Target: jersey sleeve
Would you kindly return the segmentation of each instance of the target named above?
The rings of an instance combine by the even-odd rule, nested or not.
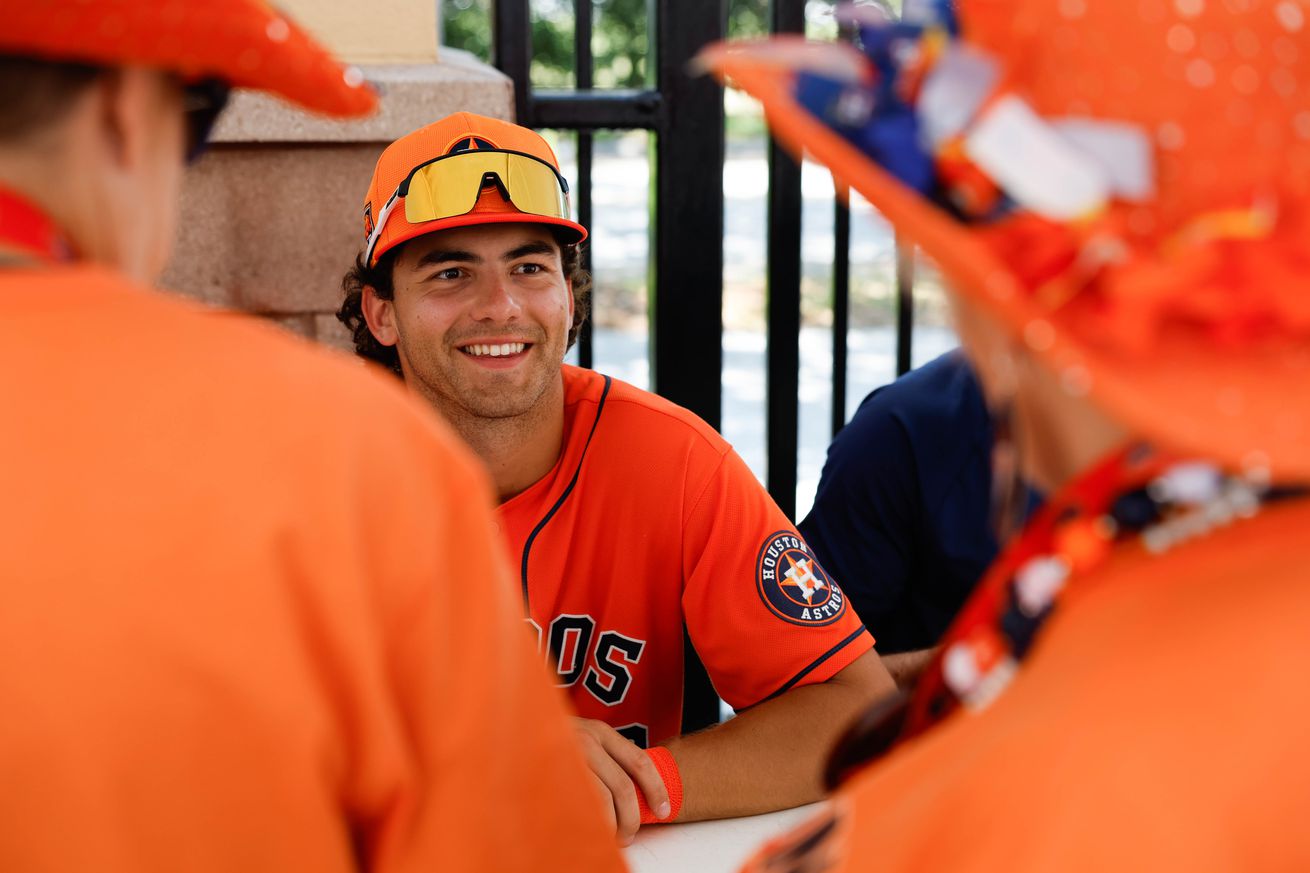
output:
[[[684,576],[683,606],[689,635],[719,694],[735,709],[749,707],[796,686],[826,681],[874,645],[836,581],[826,573],[805,542],[734,450],[727,449],[699,488],[690,489],[683,548]]]
[[[396,764],[375,770],[389,773],[383,802],[368,829],[369,870],[393,872],[444,869],[468,871],[620,871],[625,869],[601,811],[561,695],[551,687],[523,620],[521,603],[493,526],[490,491],[484,477],[461,454],[389,494],[372,532],[373,572],[409,582],[389,609],[382,637],[388,648],[387,682],[398,729]],[[443,498],[435,502],[424,494],[428,487]]]

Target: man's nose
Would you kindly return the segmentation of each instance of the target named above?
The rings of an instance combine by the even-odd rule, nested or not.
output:
[[[518,316],[522,309],[512,284],[506,277],[495,276],[485,278],[479,290],[472,315],[479,320],[508,320]]]

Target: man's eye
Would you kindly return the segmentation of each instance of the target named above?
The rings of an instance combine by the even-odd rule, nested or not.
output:
[[[449,269],[442,270],[435,274],[434,278],[445,280],[454,280],[460,278],[460,270],[457,268],[447,268]]]
[[[528,274],[535,274],[543,272],[544,269],[542,265],[531,263],[519,265],[518,269],[521,273]]]

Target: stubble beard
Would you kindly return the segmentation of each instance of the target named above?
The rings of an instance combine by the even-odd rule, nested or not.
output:
[[[449,396],[443,398],[439,405],[450,410],[448,414],[461,418],[486,421],[489,425],[528,415],[541,403],[550,386],[552,377],[558,378],[558,371],[552,372],[543,367],[532,374],[527,383],[521,386],[513,384],[509,379],[489,379],[482,385],[473,384],[469,381],[457,378],[452,380],[449,389]]]
[[[445,379],[433,379],[416,370],[410,374],[419,392],[458,430],[468,436],[480,433],[525,429],[548,411],[541,408],[551,402],[551,388],[559,382],[564,350],[562,346],[557,349],[546,348],[547,338],[544,334],[532,338],[528,373],[488,371],[477,376],[464,370],[457,358],[450,367],[443,367],[438,360],[428,361],[428,369],[435,374],[445,374]],[[450,344],[452,356],[465,354]]]
[[[429,399],[461,438],[484,462],[489,463],[541,438],[563,406],[562,373],[557,365],[554,369],[542,367],[525,386],[517,386],[502,393],[465,384],[451,390],[449,395]]]

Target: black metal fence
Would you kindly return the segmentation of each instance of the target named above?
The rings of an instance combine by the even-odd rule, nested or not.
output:
[[[723,168],[725,145],[723,89],[708,76],[692,76],[689,63],[702,47],[727,35],[727,0],[650,0],[654,87],[646,90],[593,90],[592,0],[574,0],[575,91],[535,92],[531,80],[531,12],[529,0],[493,0],[494,63],[514,81],[517,121],[525,126],[577,131],[577,174],[574,191],[580,223],[591,227],[593,135],[599,129],[652,131],[655,143],[651,365],[653,390],[720,428],[721,420],[723,250],[724,225]],[[767,488],[789,518],[795,515],[797,478],[801,304],[801,171],[796,162],[771,143],[768,156],[767,241]],[[832,433],[845,424],[850,286],[850,214],[839,201],[834,206]],[[718,698],[688,643],[688,678],[684,708],[684,731],[718,722]],[[897,258],[897,374],[909,370],[913,328],[912,259],[900,251]],[[773,33],[800,33],[805,31],[805,0],[771,0],[769,22]],[[590,367],[594,358],[590,323],[579,337],[579,363]]]

